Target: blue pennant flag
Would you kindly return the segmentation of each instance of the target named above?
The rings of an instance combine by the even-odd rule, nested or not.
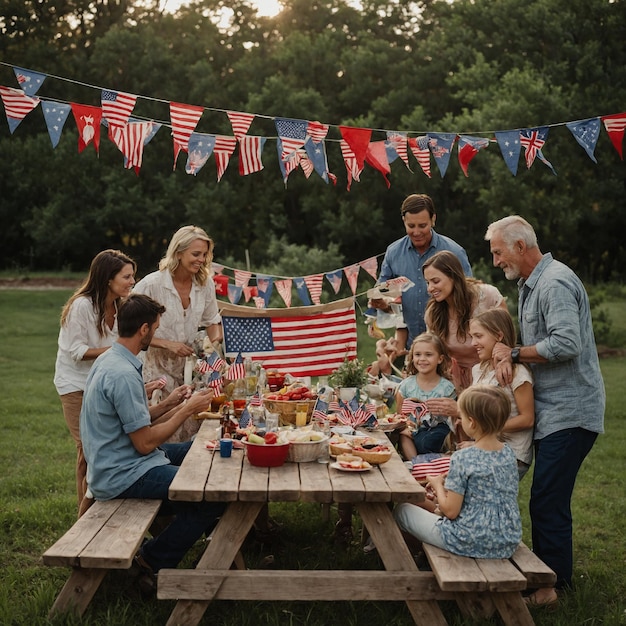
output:
[[[233,304],[237,304],[240,300],[243,292],[243,288],[244,287],[230,284],[228,286],[228,297],[229,301]]]
[[[573,135],[576,140],[585,150],[594,163],[598,163],[594,153],[595,147],[599,136],[601,125],[600,117],[585,120],[569,122],[566,125]]]
[[[43,83],[46,77],[46,75],[36,72],[18,67],[14,67],[14,72],[20,87],[27,95],[31,96],[35,95]]]
[[[445,176],[451,155],[453,145],[457,135],[453,133],[429,133],[429,148],[436,162],[442,178]]]
[[[304,141],[307,137],[308,122],[304,120],[285,118],[275,118],[275,124],[279,137],[285,137],[295,139],[300,139]]]
[[[519,157],[521,150],[520,135],[519,130],[514,130],[510,131],[500,131],[494,132],[504,160],[507,166],[513,175],[516,176],[518,167]]]
[[[295,287],[299,297],[304,305],[308,306],[312,304],[306,284],[303,277],[297,277],[293,279],[293,284]]]
[[[67,104],[59,103],[48,101],[42,101],[43,112],[53,149],[56,148],[59,142],[64,125],[71,110],[71,105]]]
[[[322,179],[327,183],[329,183],[329,175],[327,157],[324,140],[316,144],[310,137],[305,143],[304,148],[315,170]],[[285,168],[284,167],[281,162],[281,168]]]
[[[256,277],[257,290],[260,297],[264,299],[265,306],[268,307],[270,299],[273,289],[273,277],[267,275],[257,274]]]
[[[328,281],[331,285],[335,294],[338,294],[341,286],[343,275],[343,269],[340,269],[333,272],[326,273],[325,275]]]
[[[209,134],[193,132],[190,137],[188,143],[188,156],[185,168],[186,173],[196,175],[203,167],[213,152],[216,140],[215,136]]]

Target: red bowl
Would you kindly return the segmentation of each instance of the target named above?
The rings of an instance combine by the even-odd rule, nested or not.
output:
[[[270,444],[261,444],[251,443],[247,441],[243,441],[246,449],[249,462],[253,465],[261,467],[277,467],[284,464],[288,455],[290,443]]]

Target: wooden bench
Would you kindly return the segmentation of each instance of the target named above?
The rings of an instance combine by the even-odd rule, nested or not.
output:
[[[441,591],[453,592],[458,606],[463,614],[475,618],[488,618],[497,611],[506,625],[532,626],[534,622],[520,592],[526,589],[553,586],[556,580],[556,574],[535,555],[525,544],[521,543],[511,559],[477,559],[459,556],[428,544],[423,544],[423,548]]]
[[[160,508],[161,500],[133,499],[115,499],[108,501],[97,501],[87,511],[43,556],[43,563],[52,566],[71,566],[73,570],[51,609],[49,615],[71,611],[79,616],[83,614],[109,569],[130,569],[135,555]]]

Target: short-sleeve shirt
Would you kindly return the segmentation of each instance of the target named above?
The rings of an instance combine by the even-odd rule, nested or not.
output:
[[[214,281],[209,277],[204,287],[193,281],[190,296],[190,304],[188,309],[184,309],[179,295],[173,283],[171,272],[167,270],[161,270],[148,275],[135,285],[134,292],[147,295],[166,307],[166,312],[160,317],[160,324],[155,334],[156,338],[185,343],[191,345],[198,331],[198,327],[218,324],[222,321],[218,309]],[[152,347],[145,353],[144,366],[144,376],[146,381],[153,380],[165,375],[168,380],[164,391],[169,394],[175,387],[183,384],[185,359],[160,348]]]
[[[459,555],[491,559],[508,558],[513,554],[522,538],[521,518],[517,501],[519,477],[515,456],[510,447],[505,444],[499,451],[488,451],[473,446],[456,451],[451,458],[449,472],[445,480],[445,488],[464,496],[460,513],[454,521],[444,517],[438,523],[447,550]]]
[[[90,298],[81,296],[75,299],[70,308],[65,322],[60,328],[55,368],[54,384],[59,395],[84,390],[87,378],[94,361],[82,359],[87,349],[110,347],[117,338],[117,314],[115,316],[112,330],[104,323],[104,335],[99,334],[99,324],[98,315]]]
[[[116,342],[109,350],[97,358],[88,377],[80,415],[80,434],[87,466],[87,483],[96,500],[107,500],[115,498],[127,489],[152,468],[170,463],[164,453],[158,448],[144,455],[136,450],[128,434],[150,425],[151,421],[141,369],[141,361],[125,347]]]
[[[422,402],[434,398],[449,398],[456,399],[456,393],[455,388],[452,382],[444,377],[440,377],[440,379],[436,386],[430,391],[425,391],[420,388],[417,380],[417,376],[409,376],[400,383],[398,390],[404,398],[416,398]],[[422,421],[432,427],[440,423],[447,423],[451,427],[448,416],[427,414]]]
[[[529,465],[531,464],[533,455],[533,438],[534,426],[526,429],[505,433],[504,438],[515,454],[517,459]],[[515,398],[514,393],[522,384],[527,383],[533,384],[533,378],[530,370],[525,364],[517,364],[515,366],[513,379],[511,383],[501,388],[507,396],[511,403],[511,412],[509,417],[513,417],[519,415],[519,410]],[[479,363],[472,368],[473,384],[486,384],[500,387],[494,369],[490,367],[483,369]]]
[[[438,234],[433,229],[431,242],[429,247],[422,255],[418,252],[407,235],[389,245],[386,251],[382,264],[378,282],[383,282],[395,277],[404,276],[410,279],[415,285],[402,293],[402,309],[405,323],[408,329],[407,349],[411,344],[414,338],[427,329],[424,320],[424,314],[429,297],[422,271],[423,264],[436,253],[443,250],[447,250],[455,254],[461,263],[466,276],[472,276],[472,270],[465,250],[451,238]]]

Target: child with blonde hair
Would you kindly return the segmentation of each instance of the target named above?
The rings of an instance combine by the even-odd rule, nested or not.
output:
[[[516,459],[511,448],[499,439],[510,412],[510,401],[502,389],[489,385],[476,385],[462,391],[458,404],[464,431],[474,439],[474,445],[457,451],[452,455],[448,475],[427,476],[429,488],[434,491],[441,516],[413,504],[401,503],[394,509],[394,517],[409,542],[417,541],[428,543],[462,556],[492,559],[508,558],[514,553],[522,537],[521,519],[517,502],[518,490],[518,477]]]
[[[404,400],[408,398],[427,405],[427,401],[432,398],[457,398],[454,385],[449,378],[450,360],[445,345],[437,335],[426,332],[416,337],[411,346],[406,362],[407,377],[400,383],[396,396],[396,407],[401,413]],[[415,422],[415,429],[405,428],[400,433],[400,446],[405,459],[412,460],[417,454],[436,453],[441,451],[444,442],[450,431],[449,416],[432,414],[428,412],[421,417],[420,423]]]

